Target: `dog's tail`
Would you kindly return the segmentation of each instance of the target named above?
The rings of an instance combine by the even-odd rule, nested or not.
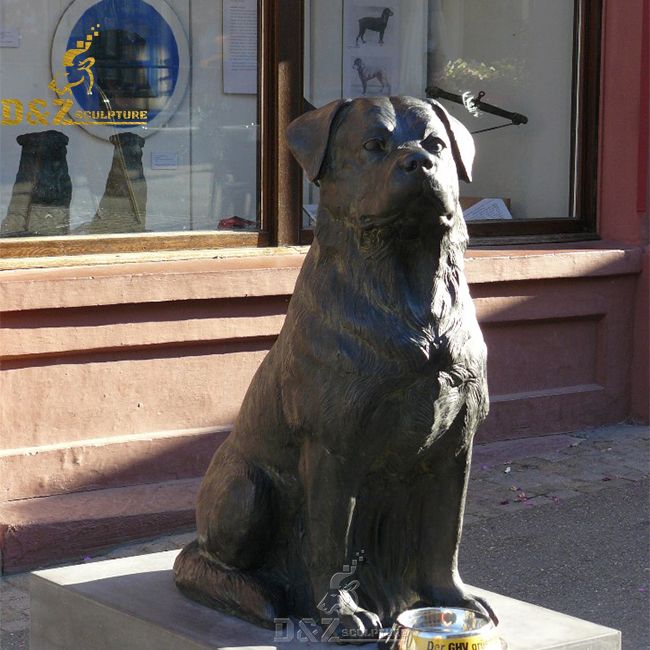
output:
[[[274,628],[274,621],[278,615],[272,603],[277,602],[267,588],[251,575],[221,566],[217,561],[210,558],[208,553],[201,550],[197,539],[186,546],[177,557],[173,567],[175,583],[182,593],[193,600],[267,628]]]

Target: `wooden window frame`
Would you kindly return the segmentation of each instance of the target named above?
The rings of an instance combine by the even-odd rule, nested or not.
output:
[[[6,238],[0,240],[0,258],[33,258],[103,254],[163,253],[212,249],[302,245],[312,243],[313,231],[302,229],[302,173],[282,137],[286,126],[303,111],[304,0],[258,0],[259,29],[258,120],[260,127],[257,162],[259,189],[259,207],[262,229],[258,232],[217,232],[124,234],[85,236]],[[599,119],[601,38],[603,0],[575,0],[572,120],[572,146],[573,168],[571,188],[573,218],[532,219],[508,222],[485,222],[468,224],[473,244],[489,245],[552,241],[571,241],[596,239],[598,132]]]

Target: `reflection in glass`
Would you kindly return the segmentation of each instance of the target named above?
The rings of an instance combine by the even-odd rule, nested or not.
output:
[[[478,220],[570,217],[571,138],[574,3],[535,0],[393,0],[377,6],[366,0],[309,0],[305,14],[305,96],[315,107],[343,97],[405,94],[425,98],[427,87],[436,86],[447,92],[472,98],[484,92],[483,101],[527,116],[529,123],[486,131],[509,121],[441,98],[446,109],[473,131],[485,131],[475,135],[477,150],[472,185],[461,184],[462,206]],[[388,18],[382,44],[378,32],[368,31],[358,40],[360,20],[379,20],[382,15]],[[310,227],[310,206],[318,202],[318,189],[305,183],[303,227]]]
[[[3,0],[3,20],[20,34],[20,48],[3,48],[0,63],[3,98],[10,98],[11,118],[0,129],[0,236],[82,235],[95,234],[196,231],[251,232],[261,227],[258,218],[256,44],[257,4],[254,0],[108,0],[75,0],[65,7],[45,0]],[[246,72],[232,65],[225,71],[227,55],[238,48],[246,44]],[[62,102],[75,101],[62,124],[51,124]],[[51,178],[67,177],[67,191],[58,191]],[[28,111],[35,98],[42,113],[41,118]],[[125,123],[127,118],[146,116],[143,124]]]

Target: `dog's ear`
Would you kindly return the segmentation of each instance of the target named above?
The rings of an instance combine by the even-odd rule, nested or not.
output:
[[[285,135],[288,146],[296,159],[300,164],[310,181],[315,182],[318,178],[326,152],[333,120],[341,107],[351,101],[343,99],[331,102],[320,108],[306,112],[288,125]]]
[[[449,114],[441,104],[434,100],[428,98],[429,103],[438,117],[443,123],[451,142],[452,152],[456,165],[459,178],[464,181],[471,182],[472,178],[472,168],[475,152],[475,148],[473,138],[467,128],[458,120]]]

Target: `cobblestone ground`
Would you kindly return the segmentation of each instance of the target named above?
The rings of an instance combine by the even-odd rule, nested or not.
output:
[[[650,427],[631,425],[618,425],[561,435],[555,435],[479,445],[475,446],[472,472],[465,517],[466,524],[473,523],[522,508],[556,507],[561,502],[586,494],[637,481],[650,476]],[[5,650],[22,650],[29,647],[29,608],[28,577],[26,573],[0,578],[0,649]],[[137,544],[124,545],[92,558],[86,558],[87,562],[144,554],[181,548],[194,537],[192,533],[165,536]]]

